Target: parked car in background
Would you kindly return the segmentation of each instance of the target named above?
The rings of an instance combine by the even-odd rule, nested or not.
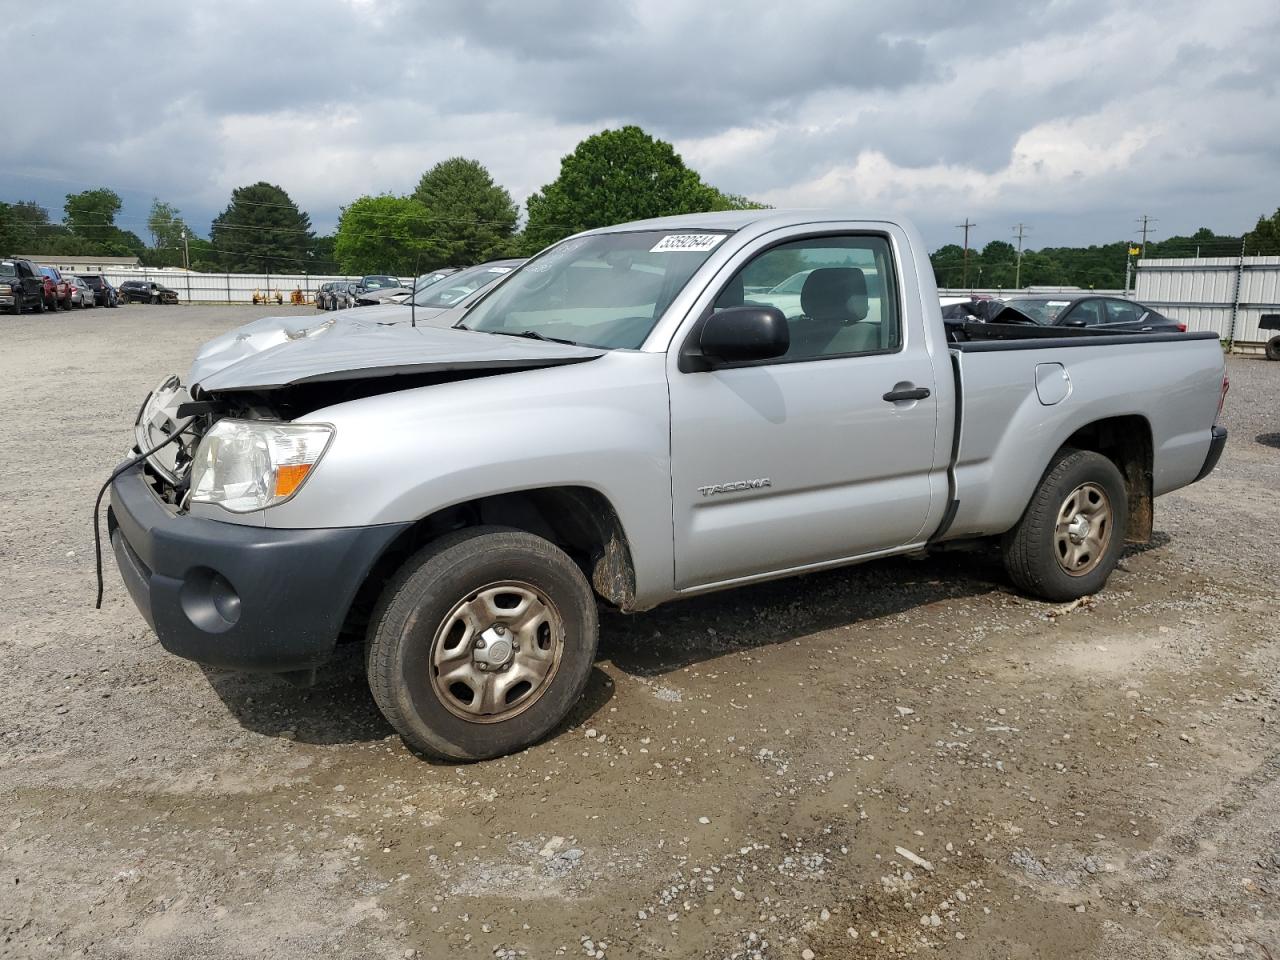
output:
[[[958,297],[940,297],[941,310],[944,321],[949,323],[980,322],[986,322],[993,312],[1002,308],[1002,302],[988,296],[962,296]]]
[[[56,268],[48,266],[39,266],[40,270],[47,280],[45,291],[46,306],[52,309],[69,309],[71,301],[71,284]]]
[[[79,277],[89,288],[93,293],[96,306],[116,307],[118,303],[117,290],[100,274],[79,275]]]
[[[26,259],[16,257],[0,258],[0,308],[9,310],[15,314],[20,314],[25,309],[33,309],[37,312],[43,312],[46,304],[45,291],[47,279],[36,264]]]
[[[1265,355],[1269,360],[1280,361],[1280,314],[1263,314],[1260,318],[1259,330],[1273,332],[1265,346]]]
[[[397,277],[386,275],[368,275],[361,278],[357,285],[357,293],[363,293],[386,288],[400,288],[404,286]]]
[[[488,286],[524,263],[522,258],[491,261],[455,272],[439,281],[418,289],[411,301],[419,308],[441,310],[455,306],[475,292]]]
[[[1055,295],[1015,296],[997,302],[1000,306],[993,306],[989,321],[998,323],[1005,322],[1004,311],[1012,308],[1042,326],[1083,327],[1101,331],[1124,332],[1186,332],[1186,325],[1165,317],[1154,310],[1137,302],[1117,297],[1086,295]]]
[[[72,276],[67,279],[71,287],[71,305],[84,309],[96,306],[94,293],[88,286],[83,279],[77,276]]]
[[[177,292],[153,281],[132,280],[121,283],[119,290],[119,297],[126,303],[176,304],[179,302]]]
[[[315,295],[314,302],[316,308],[322,310],[327,310],[331,309],[329,302],[330,295],[334,286],[336,285],[336,281],[329,281],[321,284],[317,290]]]
[[[333,309],[340,310],[354,307],[359,288],[359,282],[340,282],[335,287],[332,293]]]
[[[438,282],[457,272],[459,268],[443,268],[436,271],[419,276],[412,287],[405,286],[387,287],[366,291],[357,296],[356,305],[362,307],[389,304],[403,303],[426,287]]]

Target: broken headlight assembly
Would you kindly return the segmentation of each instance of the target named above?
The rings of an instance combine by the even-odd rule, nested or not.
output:
[[[218,421],[203,437],[195,454],[190,477],[190,502],[216,504],[234,513],[247,513],[285,502],[297,493],[324,454],[334,434],[334,427],[324,424],[294,424],[226,418]]]

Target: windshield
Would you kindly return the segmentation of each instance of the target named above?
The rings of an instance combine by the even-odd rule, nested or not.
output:
[[[442,282],[433,283],[424,289],[420,288],[414,299],[415,305],[423,307],[446,308],[455,304],[477,290],[488,285],[512,271],[513,267],[496,265],[482,265],[447,275]]]
[[[1005,306],[1015,309],[1041,324],[1052,325],[1056,317],[1070,304],[1070,300],[1016,299],[1012,299],[1004,302]]]
[[[10,261],[0,261],[0,276],[13,277],[17,275],[14,264]]]
[[[541,254],[501,288],[480,302],[463,320],[469,329],[494,333],[531,334],[611,349],[639,347],[670,303],[726,235],[709,232],[636,231],[607,233],[567,240]]]
[[[382,288],[395,287],[400,287],[398,279],[387,276],[366,276],[363,281],[363,286],[369,290]]]

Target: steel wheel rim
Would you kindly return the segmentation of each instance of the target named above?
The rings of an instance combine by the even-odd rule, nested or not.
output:
[[[429,667],[433,693],[453,715],[472,723],[494,723],[508,720],[533,706],[546,693],[558,669],[564,650],[564,621],[554,603],[533,585],[520,581],[502,581],[483,586],[460,599],[442,620],[433,637]],[[509,648],[504,657],[503,643]]]
[[[1112,536],[1113,514],[1110,500],[1105,490],[1097,483],[1087,482],[1076,487],[1064,500],[1057,517],[1054,540],[1054,554],[1062,570],[1069,575],[1077,577],[1087,575],[1097,567],[1105,554]]]

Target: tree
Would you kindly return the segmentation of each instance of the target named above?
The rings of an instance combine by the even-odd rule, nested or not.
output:
[[[741,210],[754,210],[771,209],[770,205],[754,201],[741,194],[727,194],[713,187],[706,187],[710,192],[710,206],[706,209],[714,211]]]
[[[455,156],[439,163],[423,174],[411,197],[426,210],[430,231],[443,245],[445,250],[443,265],[464,266],[491,259],[507,250],[518,220],[518,209],[507,190],[495,183],[486,168],[477,161]]]
[[[66,195],[64,210],[64,222],[73,234],[97,241],[109,235],[116,229],[114,221],[122,206],[121,197],[109,188],[97,188],[79,193]]]
[[[528,249],[537,249],[578,231],[639,219],[720,209],[730,198],[702,182],[697,173],[688,167],[670,144],[654,138],[637,126],[602,131],[581,141],[572,153],[562,158],[559,177],[529,197],[525,242]]]
[[[1260,216],[1255,227],[1244,236],[1244,250],[1246,255],[1253,256],[1259,256],[1280,255],[1280,208],[1275,213],[1269,217]]]
[[[65,232],[49,223],[48,210],[32,201],[20,201],[15,203],[0,203],[0,256],[18,252],[27,253],[37,252],[52,231]]]
[[[152,247],[176,249],[182,246],[184,232],[188,238],[193,238],[193,233],[181,218],[179,209],[154,197],[147,222],[152,241]]]
[[[233,190],[229,206],[213,220],[210,238],[224,269],[256,273],[268,270],[280,272],[296,271],[305,268],[313,238],[309,216],[298,207],[281,187],[263,181]]]
[[[334,255],[343,273],[389,273],[405,275],[446,264],[450,251],[449,243],[439,238],[427,207],[414,197],[375,196],[363,196],[343,208],[334,242]]]

